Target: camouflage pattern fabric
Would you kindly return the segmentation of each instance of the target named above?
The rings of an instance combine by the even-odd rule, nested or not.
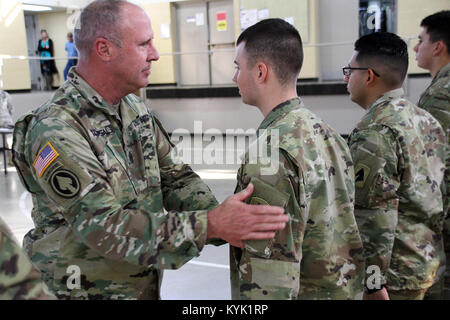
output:
[[[11,99],[9,94],[7,92],[0,89],[0,128],[8,128],[13,126],[14,124],[12,117],[13,107],[11,103]]]
[[[400,88],[386,93],[374,102],[349,137],[349,144],[355,166],[356,185],[356,197],[355,214],[363,241],[366,266],[378,266],[381,273],[381,284],[385,284],[388,291],[428,289],[432,284],[438,270],[440,255],[443,251],[442,226],[444,217],[442,200],[445,150],[445,135],[439,123],[428,113],[403,98],[403,89]]]
[[[434,116],[439,122],[446,133],[447,137],[447,148],[449,148],[450,130],[450,62],[438,72],[433,79],[430,85],[421,96],[417,106],[422,108]],[[441,287],[444,286],[444,297],[450,300],[450,217],[448,213],[450,188],[450,157],[447,157],[445,177],[446,192],[447,194],[444,202],[445,206],[446,218],[444,224],[444,236],[445,256],[441,256],[441,266],[438,273],[437,282],[442,281],[441,278],[445,276],[445,284],[437,283],[435,291],[434,286],[429,290],[434,291],[434,296],[441,298]],[[426,297],[433,293],[427,292]]]
[[[290,219],[284,230],[276,233],[275,239],[268,241],[247,241],[245,249],[230,247],[232,299],[353,299],[363,291],[362,281],[364,269],[362,251],[362,243],[354,216],[354,170],[349,150],[344,140],[329,126],[304,107],[300,98],[287,101],[273,109],[259,127],[257,140],[266,139],[270,164],[279,170],[271,174],[263,170],[268,163],[262,156],[252,163],[249,148],[238,174],[237,192],[243,189],[251,182],[255,185],[255,190],[248,202],[255,204],[267,204],[283,206]],[[277,164],[271,150],[279,155]],[[279,135],[279,139],[275,139],[275,132]]]
[[[34,267],[27,256],[15,241],[9,229],[0,217],[0,300],[38,300],[52,300],[56,298],[49,292],[47,287],[40,277],[40,273]]]
[[[36,228],[26,235],[24,243],[32,260],[40,269],[46,282],[59,298],[76,299],[158,299],[163,268],[176,269],[199,254],[205,243],[207,231],[207,210],[216,206],[217,202],[211,191],[192,170],[189,166],[178,161],[172,151],[173,146],[164,130],[153,114],[139,98],[131,94],[123,98],[118,106],[110,106],[71,68],[68,79],[47,103],[18,121],[14,129],[13,159],[25,186],[32,195],[33,205],[32,215]],[[69,289],[67,283],[72,281],[69,266],[76,266],[80,269],[81,287]]]
[[[427,289],[422,289],[418,290],[399,290],[397,291],[393,290],[389,291],[389,296],[390,300],[424,300],[424,299]]]

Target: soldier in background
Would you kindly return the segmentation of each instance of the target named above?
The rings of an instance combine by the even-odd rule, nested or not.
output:
[[[14,127],[14,123],[12,117],[13,110],[13,106],[11,102],[11,98],[9,94],[7,92],[0,89],[0,128],[7,128],[11,129]]]
[[[345,142],[336,131],[306,108],[297,93],[296,83],[303,61],[303,51],[301,38],[297,30],[290,24],[281,19],[266,19],[246,29],[238,38],[235,62],[237,69],[233,79],[238,85],[243,102],[257,107],[266,119],[259,125],[257,141],[248,149],[239,171],[236,192],[243,189],[251,183],[256,187],[248,203],[283,206],[290,219],[285,229],[278,231],[274,240],[246,241],[244,249],[230,246],[230,268],[233,299],[354,299],[362,295],[363,266],[362,243],[354,216],[354,170],[349,149]],[[267,145],[267,150],[259,150],[255,153],[252,148]],[[251,158],[256,153],[256,159]]]
[[[170,139],[160,123],[144,102],[131,93],[147,85],[152,63],[160,58],[153,42],[154,36],[149,17],[139,6],[123,1],[103,1],[91,2],[81,13],[75,29],[75,43],[79,52],[78,65],[70,69],[67,80],[43,106],[18,120],[14,130],[13,158],[24,185],[33,198],[32,216],[36,227],[24,237],[24,245],[33,262],[39,267],[46,282],[59,298],[70,299],[159,299],[163,268],[176,269],[199,254],[208,239],[220,238],[241,247],[244,239],[271,239],[275,230],[284,228],[287,219],[282,208],[266,206],[251,206],[242,202],[254,191],[252,186],[241,193],[230,197],[219,205],[208,187],[190,168],[175,157]],[[78,282],[71,279],[78,273]]]
[[[442,234],[443,210],[442,186],[445,167],[445,134],[438,122],[428,113],[405,99],[402,86],[408,67],[408,51],[406,43],[396,35],[391,33],[374,33],[360,38],[355,44],[355,50],[348,66],[343,68],[344,74],[351,100],[358,104],[367,111],[349,137],[349,144],[355,166],[356,186],[356,199],[355,214],[363,241],[367,272],[365,299],[423,299],[425,292],[433,284],[439,265],[439,257],[443,250]]]
[[[40,274],[31,263],[27,256],[15,241],[9,229],[0,217],[0,300],[52,300],[56,298],[49,292],[47,287],[40,277]]]
[[[450,131],[450,11],[447,10],[436,13],[423,19],[421,23],[421,31],[419,35],[419,42],[414,48],[416,55],[416,59],[419,67],[429,70],[433,79],[430,85],[421,96],[417,106],[422,108],[434,116],[439,122],[446,133],[447,137],[447,148],[449,147]],[[449,205],[450,183],[450,168],[449,159],[447,157],[445,178],[446,194],[444,202],[444,208],[446,215],[443,233],[446,258],[442,255],[441,263],[435,283],[426,294],[425,299],[450,299],[450,220],[448,212]]]

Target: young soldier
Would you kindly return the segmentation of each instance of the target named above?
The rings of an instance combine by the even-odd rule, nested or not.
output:
[[[406,43],[393,33],[374,33],[360,38],[355,44],[355,50],[348,66],[343,68],[344,74],[351,100],[358,104],[367,111],[350,136],[349,143],[355,167],[356,185],[356,200],[355,213],[363,241],[366,266],[370,272],[366,276],[366,286],[365,299],[423,299],[425,293],[434,281],[439,265],[439,257],[443,249],[442,237],[443,209],[441,187],[443,182],[445,149],[445,135],[440,125],[430,114],[416,106],[404,98],[402,86],[408,67],[408,53]],[[370,282],[374,275],[378,277],[379,285],[375,286]]]
[[[417,106],[422,108],[434,116],[440,123],[447,135],[447,149],[449,146],[450,132],[450,10],[439,12],[429,16],[422,20],[418,43],[414,48],[416,55],[416,59],[419,67],[426,69],[430,72],[433,79],[430,85],[421,96]],[[446,192],[444,203],[444,209],[446,213],[446,218],[444,222],[444,231],[443,231],[446,260],[444,256],[441,257],[441,264],[436,281],[432,288],[426,293],[426,299],[450,299],[450,220],[448,212],[450,188],[450,165],[447,158],[445,178]]]
[[[268,19],[260,22],[245,30],[238,39],[235,63],[237,69],[233,79],[238,85],[243,102],[257,107],[265,118],[259,127],[257,140],[254,145],[268,144],[269,168],[265,164],[265,158],[259,150],[257,160],[251,158],[252,152],[250,148],[238,173],[237,192],[243,189],[251,182],[256,187],[249,203],[278,205],[284,207],[290,219],[285,229],[276,233],[275,239],[266,241],[247,241],[244,249],[231,247],[232,299],[354,299],[358,293],[362,293],[362,275],[363,269],[362,244],[353,212],[354,206],[354,170],[349,150],[345,142],[338,133],[306,108],[297,94],[296,85],[303,60],[302,38],[293,26],[281,19]]]

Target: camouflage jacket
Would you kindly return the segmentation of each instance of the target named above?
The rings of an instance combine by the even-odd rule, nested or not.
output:
[[[13,158],[24,185],[32,195],[33,205],[32,216],[36,227],[25,237],[24,244],[33,262],[38,266],[49,286],[59,298],[84,299],[155,299],[159,297],[159,284],[162,276],[157,269],[179,267],[198,254],[206,242],[207,210],[218,204],[207,185],[186,165],[177,160],[172,151],[173,146],[160,124],[144,103],[134,95],[125,96],[117,107],[109,105],[71,68],[68,79],[47,103],[19,120],[14,129]],[[82,286],[77,286],[76,274],[71,274],[69,266],[78,266]]]
[[[40,277],[40,273],[34,267],[27,256],[15,241],[9,229],[0,217],[0,300],[25,299],[37,299],[41,300],[54,299],[56,298],[49,292],[47,287]]]
[[[7,92],[0,89],[0,128],[11,127],[15,124],[14,123],[12,117],[13,107],[11,103],[11,99],[8,93]]]
[[[252,182],[256,188],[249,202],[255,204],[268,204],[282,206],[290,217],[285,229],[276,233],[275,239],[268,241],[247,241],[245,249],[231,247],[230,252],[232,291],[232,299],[354,299],[356,295],[362,293],[363,267],[362,243],[354,216],[354,170],[348,146],[338,133],[304,107],[300,99],[296,98],[283,103],[272,110],[259,127],[257,140],[247,151],[244,161],[238,173],[237,193]],[[258,153],[252,149],[258,144]]]
[[[442,243],[443,204],[442,199],[444,167],[445,135],[439,123],[428,113],[403,98],[403,88],[385,93],[374,102],[349,137],[349,144],[355,165],[356,187],[356,198],[355,213],[363,241],[367,267],[378,266],[381,273],[381,284],[387,284],[387,290],[417,290],[431,287],[439,265],[439,256],[443,250]]]
[[[421,96],[417,107],[423,108],[434,116],[439,122],[446,133],[447,137],[447,148],[450,148],[450,62],[440,70],[433,79],[430,85]],[[447,213],[450,205],[450,157],[447,156],[445,177],[446,193],[444,204],[445,204],[446,219],[444,225],[444,244],[446,247],[446,251],[450,256],[450,215]]]
[[[440,123],[447,135],[450,129],[450,63],[445,66],[436,74],[428,88],[422,93],[417,106],[424,109],[434,116]]]

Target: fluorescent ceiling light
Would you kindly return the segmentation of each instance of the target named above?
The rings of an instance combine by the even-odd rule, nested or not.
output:
[[[22,4],[22,9],[25,11],[38,11],[36,12],[45,11],[50,11],[53,9],[50,7],[46,6],[32,5],[26,4]]]

